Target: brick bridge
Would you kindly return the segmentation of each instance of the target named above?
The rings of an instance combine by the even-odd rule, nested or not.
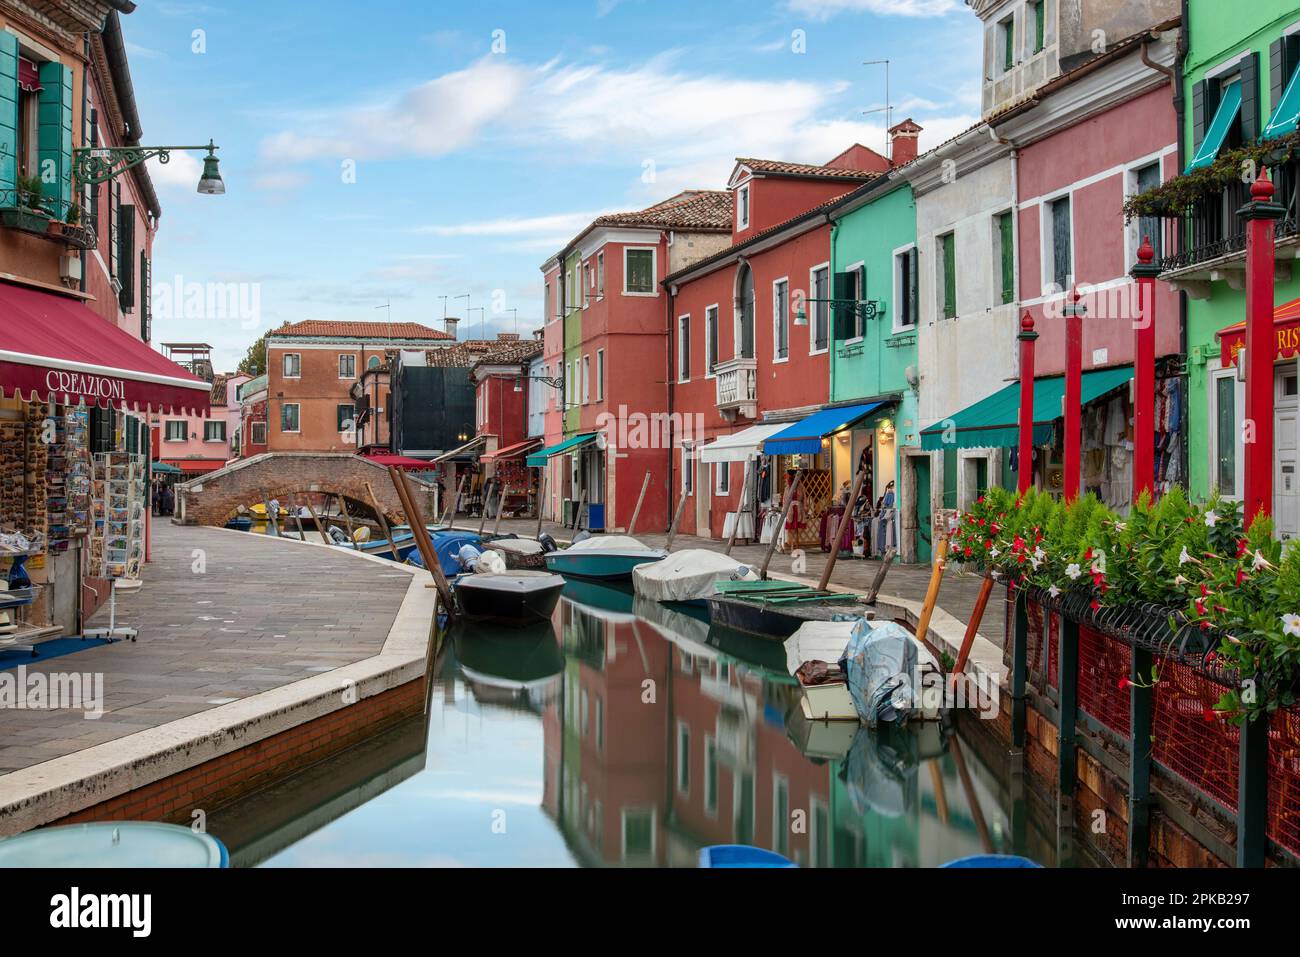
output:
[[[396,491],[385,467],[350,453],[272,452],[251,457],[176,486],[176,520],[184,524],[221,526],[236,515],[240,506],[251,506],[274,497],[287,507],[291,495],[300,506],[307,493],[341,495],[368,511],[372,511],[366,487],[368,483],[390,523],[403,524],[406,520]],[[412,477],[410,481],[417,503],[428,523],[436,520],[435,487]]]

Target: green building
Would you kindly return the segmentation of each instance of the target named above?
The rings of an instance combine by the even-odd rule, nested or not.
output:
[[[832,270],[835,276],[834,298],[868,303],[866,309],[835,308],[835,347],[830,365],[830,398],[832,403],[881,402],[879,409],[834,437],[833,464],[835,485],[852,480],[857,462],[870,455],[873,502],[892,490],[897,514],[904,514],[905,503],[899,502],[900,457],[919,447],[920,424],[917,420],[917,285],[916,212],[910,184],[881,177],[852,193],[832,211]],[[917,555],[915,560],[928,561],[928,555]]]
[[[1246,4],[1208,0],[1188,0],[1187,49],[1181,63],[1181,176],[1160,189],[1154,212],[1165,217],[1165,243],[1161,278],[1186,295],[1187,415],[1188,457],[1185,481],[1194,497],[1205,497],[1216,487],[1228,497],[1243,494],[1242,424],[1245,386],[1237,380],[1236,355],[1242,331],[1232,328],[1245,321],[1245,223],[1236,212],[1249,198],[1249,185],[1240,174],[1242,159],[1262,159],[1277,186],[1275,201],[1288,209],[1277,225],[1276,303],[1282,307],[1300,297],[1300,271],[1292,269],[1297,250],[1295,130],[1300,101],[1296,80],[1300,54],[1300,7],[1291,0],[1254,0]],[[1281,307],[1277,317],[1275,517],[1282,535],[1297,533],[1297,422],[1296,323]],[[1279,148],[1267,153],[1249,150],[1255,143]],[[1185,191],[1191,185],[1199,189],[1189,206]]]

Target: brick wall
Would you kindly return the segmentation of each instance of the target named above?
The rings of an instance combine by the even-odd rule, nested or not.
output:
[[[112,820],[142,820],[189,824],[196,809],[208,813],[363,741],[425,710],[426,680],[422,677],[230,753],[218,757],[54,821],[49,826]]]

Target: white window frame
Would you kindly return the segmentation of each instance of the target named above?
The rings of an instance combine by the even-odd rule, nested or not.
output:
[[[298,352],[287,352],[282,354],[282,378],[287,379],[301,379],[301,362],[302,354]],[[297,372],[291,375],[286,371],[289,358],[293,358],[296,362]]]
[[[356,380],[356,364],[357,357],[355,353],[339,354],[338,358],[339,380]],[[351,360],[352,370],[352,375],[344,375],[343,368],[345,358]]]
[[[1241,440],[1240,423],[1244,420],[1245,384],[1238,380],[1237,366],[1220,366],[1216,368],[1207,368],[1208,410],[1209,446],[1207,450],[1209,487],[1214,488],[1217,482],[1218,472],[1217,452],[1219,447],[1218,408],[1218,382],[1223,379],[1230,379],[1234,384],[1234,421],[1235,425],[1234,448],[1235,473],[1234,478],[1235,494],[1221,494],[1225,500],[1239,501],[1243,498],[1244,484],[1244,446]]]
[[[255,445],[267,445],[267,423],[260,421],[254,421],[250,423],[250,444]],[[261,436],[260,441],[258,438],[258,432],[260,426]]]
[[[1141,170],[1153,165],[1159,170],[1161,185],[1166,181],[1166,174],[1163,150],[1140,158],[1125,165],[1123,175],[1123,188],[1125,201],[1138,193],[1138,175]],[[1142,238],[1140,234],[1140,217],[1135,217],[1132,222],[1124,224],[1125,263],[1137,263],[1137,250],[1141,247]],[[1072,221],[1073,219],[1073,202],[1072,204]]]
[[[168,442],[184,442],[188,440],[188,424],[186,420],[165,420],[163,441]],[[180,425],[180,438],[172,437],[171,432],[174,425]]]
[[[913,242],[896,248],[892,251],[893,301],[891,334],[896,334],[916,331],[918,324],[918,302],[912,302],[911,325],[902,324],[902,305],[904,297],[907,293],[901,276],[899,259],[917,249],[917,243]],[[919,262],[918,264],[918,287],[919,285]],[[919,287],[916,295],[919,301]]]
[[[657,298],[659,294],[655,278],[657,274],[657,246],[623,246],[623,270],[622,295],[630,297],[651,298]],[[648,251],[651,255],[651,273],[652,279],[650,292],[631,291],[628,288],[628,254],[634,251]]]
[[[336,405],[336,425],[340,425],[337,420],[338,418],[338,409],[350,405],[352,411],[350,417],[340,424],[345,427],[338,428],[339,435],[355,435],[356,431],[356,409],[355,402],[351,403],[338,402]],[[353,427],[349,428],[345,426],[347,422],[351,422]]]
[[[204,421],[203,441],[206,443],[220,443],[224,444],[227,440],[226,429],[226,422],[222,419],[209,419]],[[216,425],[220,425],[222,434],[220,438],[208,438],[208,427]]]
[[[590,353],[581,357],[581,366],[582,380],[581,384],[582,396],[582,404],[585,405],[590,402],[590,386],[591,382],[590,367]]]
[[[685,445],[680,447],[682,452],[681,479],[681,490],[686,495],[694,495],[695,490],[694,473],[695,461],[693,448]]]
[[[750,180],[736,188],[736,227],[738,231],[748,229],[752,220],[752,196]]]
[[[689,366],[690,354],[690,313],[678,316],[677,321],[676,376],[677,383],[685,383],[690,381],[690,370]]]
[[[814,310],[809,315],[808,331],[809,337],[809,355],[814,356],[828,353],[833,336],[833,317],[829,302],[818,303],[811,302],[807,304]],[[808,299],[816,299],[816,273],[824,269],[826,272],[826,298],[833,298],[833,275],[830,262],[828,261],[814,266],[809,269]],[[826,348],[816,349],[816,311],[820,308],[824,308],[826,317]]]
[[[596,257],[596,292],[598,300],[603,300],[605,293],[605,275],[604,254],[602,250]]]
[[[1070,250],[1069,279],[1076,276],[1076,245],[1075,227],[1077,218],[1073,186],[1042,196],[1039,205],[1040,258],[1040,284],[1041,294],[1044,300],[1050,300],[1058,296],[1063,296],[1070,291],[1068,287],[1056,293],[1047,292],[1054,283],[1054,234],[1052,218],[1052,205],[1059,200],[1068,197],[1070,213]]]
[[[720,496],[726,496],[730,494],[730,462],[719,462],[713,464],[714,480],[714,494]]]
[[[596,401],[603,401],[605,397],[605,349],[601,348],[596,351]]]
[[[548,324],[556,320],[552,310],[552,286],[549,281],[544,284],[544,324]]]
[[[674,742],[674,787],[677,793],[687,797],[690,793],[691,775],[690,759],[691,737],[689,724],[683,720],[678,720]],[[683,760],[683,739],[685,743],[685,760]]]
[[[711,326],[715,329],[719,328],[717,324],[720,316],[720,303],[715,303],[706,307],[704,313],[705,318],[704,331],[705,379],[715,379],[717,374],[714,368],[718,363],[718,356],[711,354],[713,337],[710,333]]]
[[[858,329],[858,324],[861,324],[862,333],[855,335],[844,340],[845,346],[862,342],[865,338],[866,320],[854,306],[854,329]],[[865,272],[865,260],[860,260],[845,267],[844,272],[849,273],[856,273],[860,278]],[[864,299],[866,292],[864,283],[864,288],[857,289],[856,300],[860,301]]]
[[[580,272],[579,285],[581,289],[581,307],[584,309],[588,308],[590,301],[590,288],[594,283],[591,267],[589,262],[580,264]]]
[[[788,853],[790,845],[790,821],[788,816],[792,810],[789,780],[787,776],[774,772],[772,778],[772,826],[773,850],[779,853]],[[778,818],[779,803],[777,799],[779,792],[784,789],[786,804],[786,816],[783,820]],[[782,839],[777,839],[780,834]]]
[[[789,362],[791,347],[790,299],[789,276],[783,276],[773,281],[771,299],[773,342],[773,365]],[[781,322],[785,322],[786,356],[780,357],[778,351],[778,329]],[[785,287],[786,304],[784,317],[778,315],[778,290],[781,285]]]
[[[283,403],[281,406],[281,414],[280,418],[281,430],[281,434],[301,434],[301,404],[296,403]],[[293,429],[287,429],[283,428],[284,420],[284,411],[291,406],[296,409],[297,428]]]
[[[565,383],[564,406],[566,408],[572,405],[574,400],[575,386],[573,365],[573,361],[565,360]]]

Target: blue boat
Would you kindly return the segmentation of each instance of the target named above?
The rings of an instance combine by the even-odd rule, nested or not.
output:
[[[993,869],[1016,868],[1041,868],[1042,865],[1024,857],[1013,855],[982,854],[959,858],[940,865],[943,868],[989,868]]]
[[[593,537],[577,542],[562,550],[547,553],[544,558],[548,570],[563,576],[611,582],[631,582],[634,567],[648,563],[661,561],[668,556],[666,551],[650,548],[629,536],[614,535]]]
[[[771,851],[746,845],[715,845],[703,847],[699,855],[699,867],[704,868],[794,868],[798,866],[781,855]]]
[[[253,523],[251,518],[247,516],[236,516],[230,520],[225,524],[225,528],[242,531],[249,531]]]
[[[392,530],[393,545],[391,547],[386,536],[360,543],[339,542],[336,547],[357,549],[365,554],[403,563],[424,567],[414,535],[409,528]],[[429,534],[444,572],[448,574],[456,574],[461,570],[454,558],[463,544],[478,544],[481,539],[477,534],[469,532],[451,531],[429,528]],[[392,552],[396,548],[396,557]]]

